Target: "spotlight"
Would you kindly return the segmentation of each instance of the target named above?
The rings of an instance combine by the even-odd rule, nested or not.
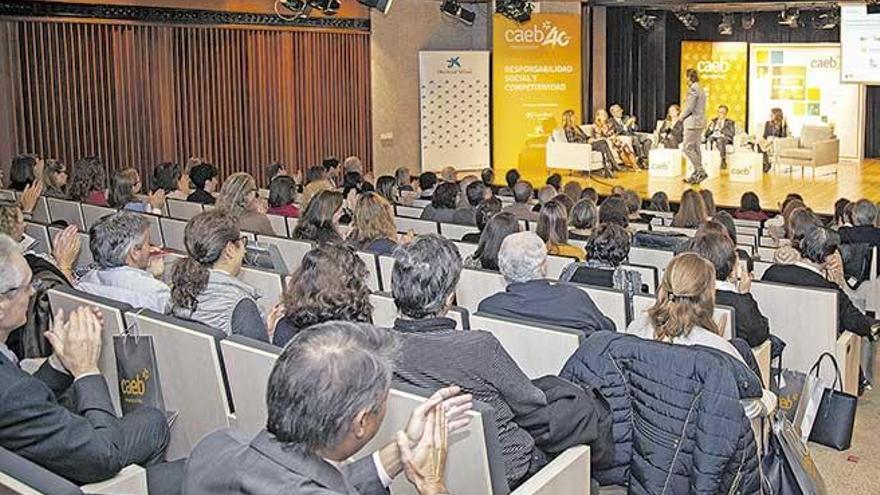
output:
[[[519,23],[523,23],[529,20],[534,7],[531,2],[524,0],[500,0],[496,2],[496,12],[499,13],[508,18]]]
[[[469,26],[473,25],[476,15],[474,12],[463,8],[457,0],[443,0],[440,7],[441,12],[460,21],[461,22]]]
[[[299,17],[308,17],[312,7],[304,0],[281,0],[275,3],[275,12],[285,20],[293,20]],[[294,14],[295,17],[289,18],[281,14],[278,9],[279,3],[289,10]]]
[[[840,19],[840,13],[835,9],[834,9],[820,13],[816,13],[813,18],[813,27],[818,30],[830,30],[834,29],[839,25]]]
[[[800,13],[798,9],[794,8],[787,8],[780,13],[778,19],[778,24],[780,25],[787,26],[793,29],[800,27]]]
[[[638,9],[633,16],[634,22],[646,31],[650,31],[654,26],[657,20],[657,16],[648,14],[644,9]]]
[[[675,16],[682,24],[688,31],[695,31],[699,24],[699,21],[697,17],[686,9],[675,12]]]
[[[370,8],[376,9],[387,15],[390,10],[394,0],[357,0],[362,4]]]
[[[741,25],[742,29],[746,31],[750,30],[755,26],[756,20],[754,12],[749,12],[742,17],[741,21]]]
[[[734,31],[735,17],[732,13],[724,13],[718,27],[718,31],[719,35],[729,36],[733,35]]]

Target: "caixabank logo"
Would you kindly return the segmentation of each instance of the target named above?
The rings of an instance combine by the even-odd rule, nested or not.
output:
[[[563,29],[557,26],[551,20],[546,20],[539,24],[537,23],[524,27],[508,28],[503,35],[506,42],[517,45],[529,45],[545,47],[565,47],[569,45],[571,41],[571,36]]]
[[[438,71],[439,73],[444,75],[465,74],[472,74],[473,70],[469,67],[466,67],[463,62],[461,56],[455,55],[445,60],[444,64]]]

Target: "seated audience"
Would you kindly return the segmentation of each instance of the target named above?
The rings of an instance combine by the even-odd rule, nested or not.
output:
[[[431,200],[434,193],[434,189],[438,182],[438,176],[433,172],[423,172],[418,179],[420,194],[419,199],[427,200]]]
[[[46,335],[54,351],[35,373],[29,374],[21,369],[17,357],[10,352],[6,344],[11,332],[27,323],[29,299],[34,293],[31,272],[17,245],[8,236],[0,235],[0,361],[0,446],[27,459],[56,474],[78,484],[99,482],[112,478],[126,465],[137,464],[149,467],[163,460],[170,437],[165,414],[151,407],[141,407],[120,418],[115,413],[107,382],[98,368],[102,342],[102,320],[92,308],[82,306],[65,317],[63,310],[56,312],[54,323]],[[74,400],[70,408],[63,406],[59,398],[71,389]],[[154,493],[168,493],[152,484],[155,480],[148,472],[149,490]]]
[[[764,222],[764,226],[772,238],[779,240],[785,237],[785,228],[787,224],[787,219],[786,212],[790,212],[797,208],[806,207],[802,197],[798,194],[794,193],[789,193],[780,205],[779,210],[780,214],[769,219]]]
[[[447,166],[442,169],[441,174],[441,180],[444,182],[457,183],[456,172],[455,168],[451,166]]]
[[[553,186],[549,185],[545,185],[536,193],[537,199],[537,204],[533,206],[533,211],[539,212],[543,205],[552,200],[557,196],[557,191]]]
[[[70,176],[68,187],[68,195],[71,200],[85,203],[97,206],[107,206],[106,187],[106,174],[103,162],[99,157],[92,156],[80,160],[74,163]]]
[[[878,328],[878,322],[860,312],[840,286],[828,280],[824,272],[829,259],[837,250],[839,240],[834,232],[814,224],[806,227],[802,239],[796,239],[793,245],[800,255],[800,259],[792,264],[774,264],[767,269],[762,277],[763,281],[783,283],[793,285],[836,290],[838,294],[838,332],[849,331],[861,336],[874,336]]]
[[[651,196],[649,203],[649,209],[653,211],[662,212],[671,212],[668,196],[664,191],[658,191]]]
[[[69,282],[75,280],[74,265],[77,260],[80,249],[80,239],[78,235],[76,226],[69,226],[61,232],[57,233],[52,241],[51,255],[38,253],[32,250],[37,241],[25,233],[25,219],[22,207],[17,205],[0,203],[0,233],[8,236],[17,243],[33,273],[35,278],[42,279],[44,272],[51,272],[57,280]]]
[[[561,204],[554,201],[549,201],[541,210],[536,231],[537,235],[546,242],[548,253],[553,255],[564,256],[575,258],[580,261],[584,261],[586,255],[583,249],[568,242],[568,221],[566,209]]]
[[[495,175],[494,170],[490,167],[482,169],[480,177],[483,184],[491,191],[492,195],[497,195],[501,188],[494,184],[495,179]]]
[[[174,264],[172,272],[171,295],[172,313],[178,317],[196,321],[230,335],[237,334],[263,341],[270,342],[280,310],[278,306],[269,316],[267,325],[256,302],[261,296],[257,290],[237,278],[244,260],[247,237],[241,235],[236,219],[223,210],[213,210],[196,215],[187,223],[184,234],[187,256]]]
[[[608,287],[623,291],[629,296],[648,292],[643,287],[640,273],[636,271],[621,266],[627,259],[631,244],[630,235],[624,228],[612,223],[600,225],[586,242],[587,261],[582,263],[574,263],[567,266],[559,280],[591,285]]]
[[[786,212],[787,220],[785,227],[785,238],[779,241],[780,247],[775,250],[773,262],[779,264],[792,264],[800,260],[801,255],[797,248],[797,244],[803,239],[809,229],[819,225],[819,220],[808,208],[802,207],[798,207]]]
[[[851,212],[853,207],[851,201],[845,198],[839,198],[834,204],[834,213],[830,227],[834,230],[838,230],[844,226],[852,226]]]
[[[318,193],[308,204],[291,236],[294,239],[321,243],[330,242],[341,242],[342,238],[338,230],[339,221],[343,214],[343,198],[341,193],[334,190],[326,190]]]
[[[642,201],[638,193],[633,190],[626,190],[624,193],[623,198],[627,208],[627,213],[628,221],[632,223],[647,223],[651,220],[640,213],[642,206]]]
[[[399,202],[399,191],[402,191],[398,187],[396,179],[394,177],[387,175],[383,175],[378,178],[376,182],[376,192],[384,198],[391,206]],[[407,176],[408,178],[408,171]]]
[[[875,226],[878,210],[877,206],[871,201],[866,198],[856,201],[852,209],[852,226],[842,226],[838,230],[842,244],[867,244],[873,246],[880,246],[880,229]]]
[[[295,205],[297,185],[294,178],[286,175],[281,175],[276,177],[269,183],[268,214],[283,216],[283,217],[296,218],[300,216],[300,209]]]
[[[187,198],[187,201],[210,205],[215,204],[216,200],[213,194],[216,190],[219,183],[218,170],[214,165],[206,163],[201,163],[193,167],[189,174],[193,189]]]
[[[695,253],[712,263],[715,268],[715,300],[717,305],[724,305],[734,308],[735,337],[745,339],[751,347],[760,346],[769,336],[769,322],[750,293],[752,279],[744,265],[738,261],[733,242],[724,234],[710,233],[697,235],[689,244],[687,250]]]
[[[476,225],[476,210],[481,203],[492,196],[491,189],[487,188],[481,181],[472,181],[466,188],[466,199],[468,206],[464,208],[459,208],[456,212],[453,219],[455,224],[468,225]]]
[[[59,160],[47,159],[44,166],[42,178],[43,186],[43,190],[42,195],[55,198],[64,199],[68,198],[66,190],[68,179],[67,167]]]
[[[494,196],[482,202],[476,209],[475,214],[475,221],[478,232],[472,232],[463,235],[461,241],[466,243],[475,244],[479,243],[481,235],[484,230],[486,225],[490,218],[502,210],[502,204],[501,200]]]
[[[553,197],[552,200],[560,204],[564,207],[567,214],[570,214],[574,206],[574,202],[567,195],[560,193]]]
[[[499,255],[499,263],[500,271],[508,284],[506,290],[488,297],[479,303],[478,312],[520,320],[521,319],[581,330],[588,336],[597,331],[608,330],[612,331],[616,330],[615,324],[599,310],[586,292],[574,286],[548,280],[546,276],[547,264],[547,250],[540,238],[530,231],[510,235],[503,241]]]
[[[395,170],[395,174],[394,176],[397,187],[399,191],[403,191],[410,192],[414,191],[412,184],[412,178],[409,169],[405,167],[400,167]],[[378,189],[378,183],[377,186]]]
[[[154,191],[161,189],[164,193],[166,198],[182,200],[187,200],[190,193],[190,180],[188,174],[182,174],[179,164],[168,162],[158,164],[153,170],[151,184]]]
[[[274,179],[278,177],[289,176],[288,170],[284,164],[279,162],[274,162],[266,166],[265,171],[266,184],[270,184]]]
[[[165,201],[164,191],[160,189],[142,199],[137,196],[141,191],[142,185],[138,171],[133,168],[119,169],[111,177],[107,200],[109,207],[144,213],[162,212]]]
[[[599,215],[598,224],[613,223],[625,228],[629,228],[628,211],[625,201],[621,197],[613,196],[604,200],[599,207]]]
[[[479,182],[485,192],[486,189],[475,175],[467,175],[457,182],[459,188],[458,203],[457,207],[467,209],[471,207],[468,200],[467,193],[467,189],[472,183]]]
[[[368,187],[364,181],[361,174],[355,171],[350,171],[344,173],[343,179],[342,188],[343,197],[347,198],[353,190],[357,195],[366,190],[372,190],[372,187]]]
[[[545,184],[554,188],[555,192],[554,194],[562,193],[562,179],[561,175],[557,173],[553,173],[546,179]]]
[[[580,199],[573,207],[569,216],[569,222],[570,226],[569,235],[569,239],[586,241],[592,234],[593,229],[597,226],[599,214],[596,205],[592,200],[586,199]]]
[[[322,172],[321,177],[329,181],[333,189],[342,184],[341,183],[341,177],[343,173],[340,161],[334,156],[327,156],[322,161],[322,166],[321,164]]]
[[[444,317],[452,304],[461,269],[461,259],[453,243],[436,235],[418,236],[413,242],[395,251],[392,294],[400,315],[393,325],[401,345],[395,373],[396,379],[410,385],[431,390],[454,384],[493,408],[502,452],[505,476],[510,486],[515,486],[546,464],[547,460],[528,431],[518,425],[514,420],[547,405],[545,393],[534,385],[492,334],[481,330],[455,331],[455,321]]]
[[[515,185],[520,181],[521,177],[519,172],[515,169],[510,169],[505,175],[505,181],[507,185],[500,190],[497,194],[504,196],[514,196],[514,191]]]
[[[693,189],[688,189],[683,193],[678,212],[673,216],[672,227],[696,229],[709,218],[704,200],[700,193]]]
[[[489,219],[481,235],[476,251],[464,260],[464,266],[467,268],[473,268],[497,271],[499,269],[498,262],[498,255],[501,245],[505,238],[512,234],[520,232],[519,221],[510,213],[502,212],[496,214]]]
[[[703,200],[704,204],[706,210],[707,218],[711,218],[715,216],[716,212],[716,207],[713,194],[710,189],[700,189],[699,193]]]
[[[273,339],[275,345],[283,347],[300,332],[314,325],[332,320],[369,323],[372,319],[373,308],[369,300],[370,290],[367,284],[368,271],[364,262],[350,247],[339,244],[323,244],[306,253],[300,265],[291,276],[282,298],[285,315],[278,322]]]
[[[258,190],[255,179],[248,173],[240,172],[231,175],[227,178],[222,187],[217,200],[217,208],[225,211],[238,221],[240,230],[251,232],[262,235],[276,235],[269,219],[266,215],[266,206],[263,201],[258,195]]]
[[[538,214],[534,211],[529,203],[533,195],[533,189],[530,183],[523,181],[519,181],[512,187],[512,194],[514,198],[514,204],[503,209],[502,211],[511,213],[517,217],[517,219],[532,222],[537,222],[538,218]]]
[[[313,197],[323,191],[335,191],[336,187],[332,180],[328,179],[327,170],[322,166],[309,167],[306,173],[305,184],[303,188],[300,205],[305,209]]]
[[[9,170],[9,188],[18,192],[22,192],[27,188],[36,182],[38,171],[44,167],[41,159],[35,155],[31,154],[22,154],[13,158],[11,166]]]
[[[568,181],[564,186],[562,192],[563,193],[570,198],[573,203],[575,203],[580,200],[583,189],[580,183],[575,181]]]
[[[347,238],[348,243],[358,250],[381,255],[389,255],[397,246],[397,229],[395,225],[392,207],[382,196],[375,192],[368,192],[359,197],[352,215],[352,229]]]
[[[730,355],[743,363],[743,359],[735,347],[721,336],[721,332],[713,318],[715,305],[715,270],[712,264],[695,253],[687,252],[676,256],[672,259],[666,269],[658,291],[656,303],[644,313],[637,315],[625,332],[645,339],[661,341],[679,345],[700,345],[717,349]]]
[[[768,214],[763,211],[760,204],[760,200],[756,193],[750,191],[745,193],[741,197],[741,203],[739,208],[733,214],[734,218],[744,220],[750,220],[763,222],[770,218]]]
[[[331,322],[316,326],[296,338],[278,358],[269,377],[266,397],[268,416],[265,429],[253,436],[230,430],[215,431],[200,441],[187,460],[184,490],[189,495],[359,494],[385,494],[393,478],[403,470],[419,495],[449,494],[443,480],[447,435],[468,424],[466,413],[471,407],[470,396],[458,395],[458,387],[442,388],[413,411],[403,431],[399,432],[397,438],[370,456],[349,462],[378,432],[387,409],[397,345],[392,333],[371,326],[342,322]]]
[[[591,187],[587,187],[581,192],[580,199],[590,199],[593,203],[598,205],[599,201],[599,197],[597,192],[595,188]]]
[[[443,223],[456,223],[456,215],[466,215],[470,210],[461,211],[457,206],[459,191],[458,185],[452,182],[443,182],[437,185],[431,198],[431,204],[424,208],[420,218],[426,220]]]
[[[146,218],[124,211],[104,217],[94,224],[89,231],[89,248],[98,267],[90,271],[80,278],[77,287],[81,291],[127,303],[136,308],[145,308],[161,313],[166,313],[169,309],[171,293],[169,287],[159,279],[164,271],[164,263],[160,248],[152,245],[150,241],[150,225]]]

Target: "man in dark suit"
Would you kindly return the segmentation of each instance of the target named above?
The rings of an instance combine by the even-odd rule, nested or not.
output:
[[[162,460],[169,438],[168,427],[163,413],[155,409],[144,407],[120,419],[115,414],[106,383],[97,366],[101,351],[101,320],[92,308],[83,307],[72,313],[66,322],[58,312],[52,329],[45,334],[55,352],[32,377],[19,368],[17,357],[11,353],[5,343],[11,331],[22,325],[27,319],[28,300],[33,292],[31,271],[17,247],[8,236],[0,235],[0,446],[79,484],[102,481],[113,477],[125,466],[134,463],[150,466]],[[71,411],[60,405],[56,397],[72,386],[75,408]]]
[[[185,488],[186,495],[272,495],[286,493],[301,495],[336,494],[385,494],[392,478],[403,470],[420,495],[448,494],[442,477],[447,432],[465,426],[470,420],[463,414],[471,408],[471,396],[458,394],[458,386],[441,389],[413,411],[405,431],[398,432],[397,441],[351,464],[343,464],[374,437],[382,423],[386,409],[396,345],[392,332],[367,325],[336,321],[313,326],[293,339],[278,359],[269,378],[267,397],[268,415],[267,428],[253,438],[226,429],[208,435],[196,446],[187,462]]]
[[[702,156],[700,148],[700,138],[706,123],[705,114],[707,97],[705,91],[699,86],[699,74],[695,69],[689,68],[686,72],[688,87],[683,111],[680,118],[683,122],[684,131],[683,136],[684,154],[694,165],[694,174],[684,180],[692,184],[699,184],[708,177],[702,164]]]
[[[707,143],[711,146],[715,146],[719,151],[722,162],[721,167],[726,169],[727,165],[726,159],[727,157],[727,146],[733,143],[735,132],[735,122],[727,118],[728,108],[725,104],[718,107],[718,113],[717,117],[712,119],[704,134]]]
[[[617,135],[622,136],[628,136],[632,138],[632,146],[641,164],[646,162],[653,141],[649,135],[639,132],[639,128],[635,117],[625,115],[623,109],[618,103],[609,107],[609,112],[611,116],[611,125]]]

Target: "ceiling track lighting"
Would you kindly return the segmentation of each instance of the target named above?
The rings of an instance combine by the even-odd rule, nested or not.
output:
[[[754,12],[745,13],[741,19],[741,28],[746,31],[751,30],[754,26],[756,22],[756,18]]]
[[[722,13],[722,19],[718,26],[718,31],[719,35],[730,36],[734,34],[735,17],[733,13]]]
[[[675,16],[688,31],[695,31],[699,25],[699,21],[697,17],[693,13],[689,11],[686,8],[675,12]]]
[[[834,8],[823,12],[816,12],[813,18],[813,27],[818,30],[831,30],[837,28],[840,23],[840,13],[838,9]]]
[[[476,18],[475,12],[463,8],[457,0],[443,0],[440,7],[441,12],[446,15],[456,19],[461,22],[469,26],[473,25]]]
[[[795,8],[785,8],[779,15],[778,20],[778,24],[780,25],[789,27],[793,29],[800,27],[800,13],[799,9]]]
[[[534,7],[531,2],[524,0],[496,0],[496,12],[516,22],[521,23],[529,21]]]
[[[638,9],[633,16],[633,19],[635,23],[645,30],[648,31],[652,30],[657,20],[657,16],[646,13],[648,12],[644,9]]]

